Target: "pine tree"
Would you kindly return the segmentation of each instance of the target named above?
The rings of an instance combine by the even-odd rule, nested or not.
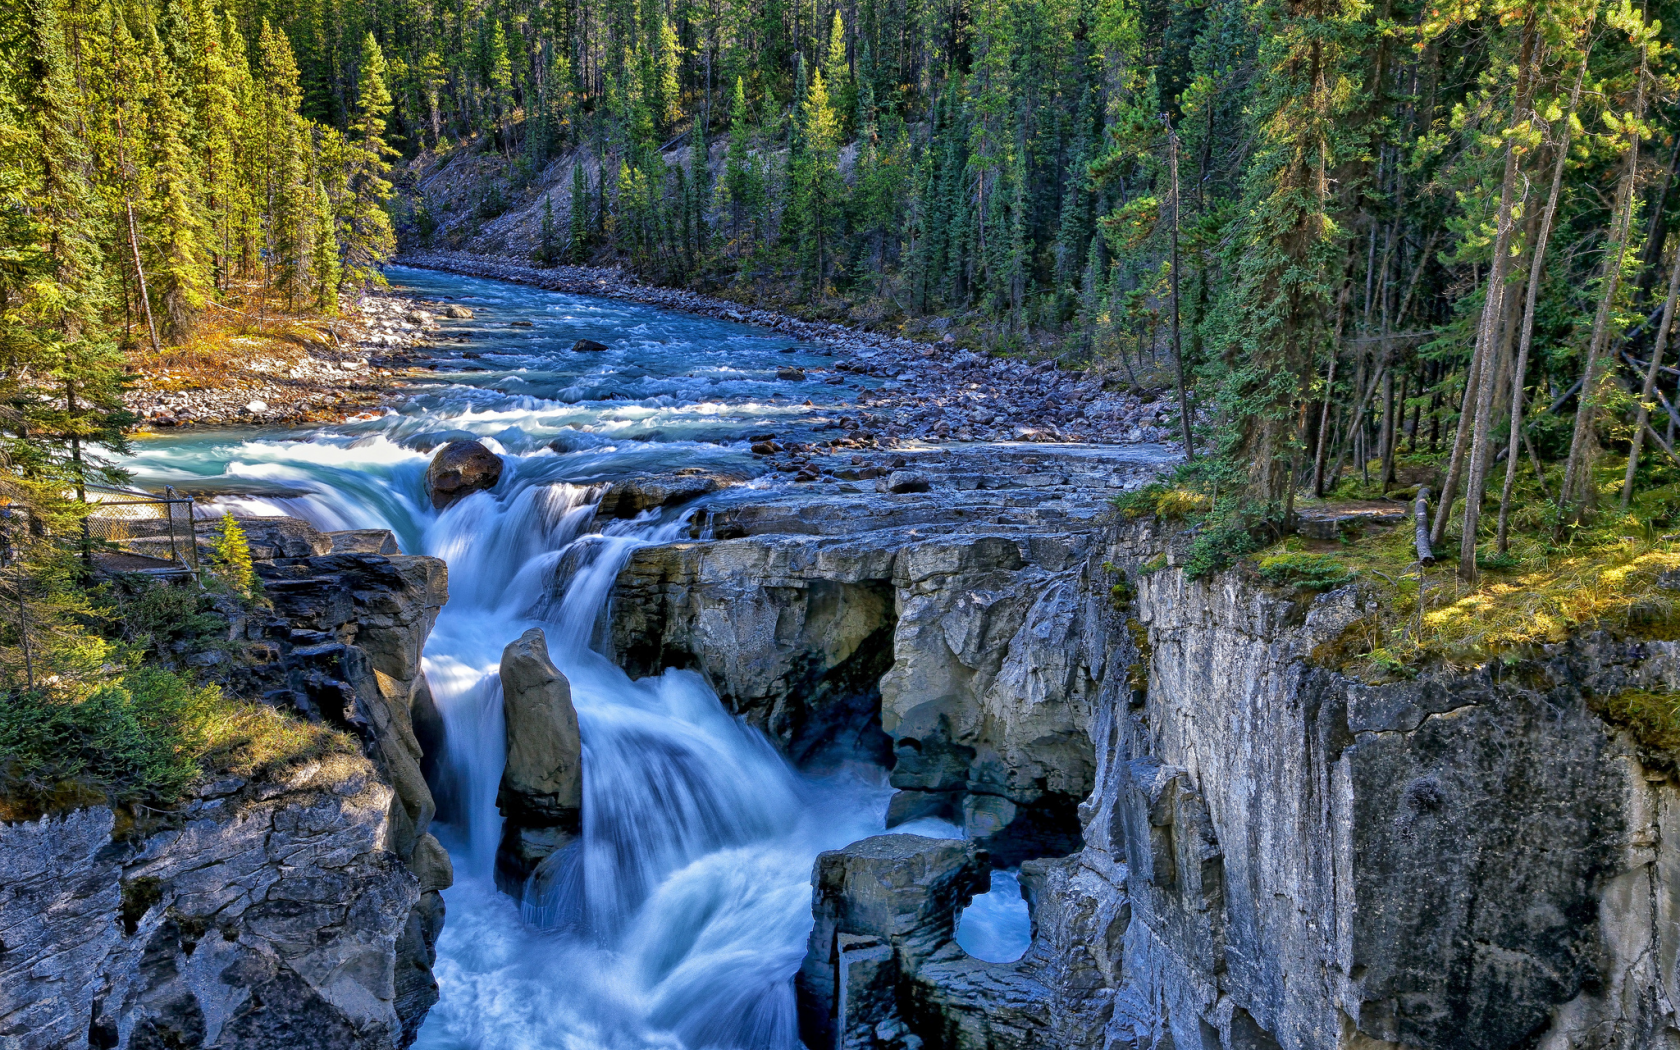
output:
[[[212,286],[207,255],[200,246],[208,231],[201,212],[203,192],[186,142],[187,116],[180,104],[176,74],[167,50],[154,32],[147,48],[149,119],[144,142],[152,164],[151,189],[145,209],[144,238],[153,255],[150,271],[164,337],[172,343],[185,343],[191,336],[205,307],[207,290]]]
[[[1330,271],[1335,262],[1337,226],[1330,212],[1329,174],[1335,162],[1346,38],[1357,10],[1345,0],[1271,0],[1260,68],[1267,70],[1252,114],[1259,145],[1245,178],[1243,227],[1234,241],[1236,278],[1230,292],[1228,345],[1236,351],[1228,357],[1222,405],[1234,431],[1231,463],[1245,465],[1248,494],[1263,516],[1287,514],[1293,490],[1297,415],[1327,333]]]
[[[398,154],[385,141],[386,119],[393,105],[384,81],[386,67],[382,50],[370,32],[363,39],[355,114],[350,139],[359,155],[354,159],[349,198],[338,228],[341,233],[345,281],[357,286],[384,281],[377,267],[389,258],[395,246],[394,230],[385,203],[392,194],[392,183],[384,177],[390,172],[390,158]]]
[[[318,175],[315,181],[315,217],[312,274],[316,295],[315,305],[321,312],[330,316],[337,314],[339,309],[339,288],[341,281],[341,271],[336,221],[331,199]]]
[[[511,123],[513,104],[513,77],[512,64],[508,54],[506,37],[500,19],[492,19],[489,41],[489,77],[494,117],[493,130],[504,155],[511,156]],[[368,45],[372,44],[374,52],[378,53],[378,46],[370,33],[363,45],[364,79],[369,75],[365,66],[368,56]],[[383,92],[383,59],[381,54],[376,78]],[[388,92],[385,96],[381,119],[391,106]]]
[[[81,492],[89,481],[120,478],[120,471],[91,464],[82,453],[92,444],[120,454],[128,448],[121,429],[134,418],[122,408],[123,361],[102,319],[109,295],[95,223],[102,210],[88,178],[89,156],[75,104],[77,94],[54,5],[37,0],[0,27],[0,195],[0,233],[7,262],[0,270],[0,362],[0,393],[9,409],[0,420],[0,447],[9,476],[41,503],[61,508],[65,486]]]
[[[568,228],[567,259],[576,265],[586,261],[590,239],[590,194],[583,165],[580,161],[574,163]]]
[[[760,204],[763,191],[762,178],[751,154],[751,134],[749,113],[742,80],[738,76],[735,81],[731,109],[729,144],[723,178],[719,188],[723,206],[727,207],[731,225],[731,253],[737,259],[745,258],[753,249],[753,219]]]
[[[837,221],[843,213],[845,187],[838,170],[838,123],[829,99],[822,74],[818,72],[813,78],[802,103],[799,123],[801,148],[793,174],[791,209],[794,216],[793,228],[799,238],[799,254],[805,279],[820,294],[826,294],[833,261],[834,242],[838,236]]]

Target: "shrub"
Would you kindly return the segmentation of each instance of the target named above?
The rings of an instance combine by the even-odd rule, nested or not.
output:
[[[1212,502],[1202,494],[1164,483],[1156,482],[1115,498],[1114,503],[1124,517],[1131,520],[1149,516],[1155,516],[1168,521],[1186,520],[1209,510]]]
[[[1289,586],[1299,589],[1325,591],[1352,581],[1356,576],[1345,564],[1328,555],[1297,552],[1287,552],[1264,558],[1259,562],[1258,571],[1267,582],[1277,586]]]
[[[226,772],[254,778],[299,762],[335,753],[356,753],[355,742],[344,732],[296,719],[266,706],[227,699],[216,685],[196,685],[185,675],[145,665],[79,699],[58,698],[42,692],[0,692],[0,814],[25,817],[71,805],[84,805],[103,800],[116,804],[147,803],[166,805],[177,802],[205,772]]]
[[[141,668],[79,700],[54,698],[40,691],[0,693],[0,789],[7,797],[44,806],[66,796],[94,794],[118,802],[175,798],[198,776],[197,754],[202,745],[198,728],[204,711],[221,699],[217,687],[194,688],[184,677],[156,668]]]
[[[220,534],[214,542],[212,559],[215,574],[232,592],[246,599],[251,599],[256,579],[249,544],[243,529],[230,513],[224,513]]]
[[[1258,548],[1249,528],[1237,521],[1225,521],[1200,533],[1190,545],[1183,568],[1190,579],[1204,579],[1226,569]]]

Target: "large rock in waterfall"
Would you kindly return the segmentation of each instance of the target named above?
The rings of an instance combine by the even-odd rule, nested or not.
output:
[[[497,858],[497,876],[503,887],[516,894],[540,861],[573,841],[580,828],[582,802],[581,740],[569,682],[550,660],[543,631],[534,627],[505,648],[500,667],[506,735],[507,759],[498,794],[498,805],[506,820]]]
[[[432,459],[425,476],[427,491],[435,509],[442,510],[473,492],[493,488],[499,480],[504,466],[501,459],[478,441],[451,441],[440,449]]]

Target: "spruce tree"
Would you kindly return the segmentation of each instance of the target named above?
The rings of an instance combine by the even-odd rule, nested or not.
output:
[[[152,261],[150,272],[164,337],[174,344],[184,343],[191,337],[204,310],[211,279],[208,254],[200,246],[208,231],[201,211],[203,192],[186,140],[187,114],[181,107],[175,67],[157,35],[152,32],[148,49],[149,122],[144,142],[152,164],[151,181],[143,226]]]
[[[590,193],[582,162],[574,162],[568,229],[567,258],[571,263],[580,264],[586,260],[590,238]]]
[[[349,141],[359,151],[349,183],[350,194],[339,227],[343,241],[344,279],[355,286],[384,282],[377,267],[387,259],[395,248],[395,235],[386,204],[392,193],[392,184],[385,176],[390,172],[390,159],[398,153],[386,144],[385,133],[392,102],[384,80],[386,66],[381,48],[370,32],[363,39],[355,113]]]
[[[799,122],[801,149],[793,175],[792,199],[790,204],[798,237],[802,272],[807,282],[820,294],[826,294],[833,261],[834,243],[838,235],[837,221],[843,213],[845,187],[838,170],[838,121],[830,103],[823,76],[819,71],[813,78],[802,102]]]

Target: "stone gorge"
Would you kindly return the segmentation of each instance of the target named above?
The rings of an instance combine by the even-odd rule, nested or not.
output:
[[[777,478],[753,434],[774,411],[789,442],[825,434],[828,407],[787,404],[784,342],[647,313],[617,317],[602,351],[572,353],[579,321],[533,312],[576,373],[545,380],[542,351],[523,351],[498,387],[443,384],[415,395],[418,409],[300,441],[237,437],[214,462],[166,447],[154,462],[193,465],[242,518],[268,606],[229,624],[239,693],[355,732],[363,752],[310,763],[267,781],[208,781],[184,807],[137,822],[104,806],[0,825],[0,1044],[25,1050],[137,1048],[657,1046],[887,1050],[1445,1050],[1492,1048],[1643,1050],[1680,1039],[1677,916],[1680,819],[1674,760],[1602,717],[1605,697],[1680,689],[1680,642],[1584,631],[1484,667],[1371,685],[1337,668],[1338,644],[1374,616],[1377,583],[1361,580],[1317,594],[1272,585],[1247,567],[1189,579],[1184,530],[1112,506],[1173,461],[1160,445],[969,444],[883,448],[848,435],[846,464]],[[987,962],[959,944],[964,919],[1003,871],[1018,877],[1032,927],[1024,955]],[[468,320],[523,315],[479,281]],[[728,348],[717,378],[696,377],[706,339]],[[717,430],[655,431],[734,412]],[[554,420],[583,400],[591,422]]]

